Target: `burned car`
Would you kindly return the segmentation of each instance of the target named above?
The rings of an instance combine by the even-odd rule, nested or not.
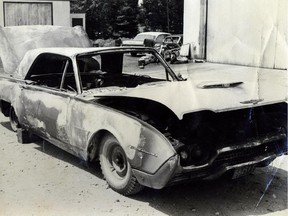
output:
[[[144,186],[159,189],[169,185],[193,179],[212,179],[230,171],[236,177],[252,171],[256,167],[266,166],[277,157],[287,152],[286,140],[287,136],[287,104],[283,95],[268,96],[263,94],[263,98],[251,100],[251,95],[247,94],[244,82],[210,83],[201,82],[197,84],[177,76],[157,51],[152,48],[121,47],[115,48],[57,47],[33,49],[26,51],[14,74],[0,76],[0,93],[1,109],[4,115],[10,118],[11,126],[19,134],[27,132],[39,136],[66,151],[88,162],[99,161],[104,177],[112,189],[124,195],[134,194],[140,191]],[[139,67],[137,58],[129,56],[132,52],[150,54],[159,60],[159,63]],[[224,98],[217,102],[211,99],[220,96]],[[236,95],[241,93],[245,96],[231,100]],[[226,101],[224,95],[228,96]]]

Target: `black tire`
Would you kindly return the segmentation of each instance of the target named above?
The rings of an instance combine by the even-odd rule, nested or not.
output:
[[[107,135],[102,141],[101,143],[99,155],[101,168],[106,181],[111,188],[115,191],[121,194],[126,195],[130,195],[135,194],[139,192],[143,189],[143,186],[139,184],[132,172],[131,167],[128,161],[125,153],[123,149],[115,137],[111,135]]]
[[[20,124],[19,123],[18,118],[13,107],[11,106],[9,114],[10,124],[10,128],[11,126],[12,131],[17,132],[17,129],[20,128]]]

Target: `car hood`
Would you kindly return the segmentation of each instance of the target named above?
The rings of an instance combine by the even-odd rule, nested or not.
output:
[[[37,48],[58,47],[78,47],[82,48],[91,47],[91,43],[85,31],[80,26],[74,27],[51,26],[47,25],[48,26],[24,26],[0,27],[0,56],[3,64],[4,72],[8,74],[13,74],[27,51]]]
[[[114,97],[126,97],[141,98],[155,101],[162,104],[174,112],[179,119],[182,119],[184,114],[197,111],[208,110],[215,112],[220,112],[270,104],[287,101],[287,75],[286,71],[275,73],[268,73],[264,70],[262,74],[258,70],[257,74],[253,74],[253,73],[246,77],[241,74],[242,80],[238,80],[236,74],[232,75],[233,79],[224,79],[227,74],[215,73],[208,78],[200,79],[193,79],[193,76],[186,81],[148,83],[134,88],[123,88],[117,87],[98,89],[83,93],[86,99],[94,100],[97,98],[110,97],[112,101]],[[222,79],[218,78],[222,76]]]

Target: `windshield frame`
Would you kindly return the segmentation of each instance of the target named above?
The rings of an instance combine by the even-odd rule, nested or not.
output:
[[[102,50],[100,50],[84,53],[77,54],[73,59],[75,74],[77,74],[80,86],[79,92],[82,93],[84,92],[82,84],[81,77],[77,63],[77,59],[87,56],[93,56],[98,55],[111,53],[112,54],[120,53],[127,54],[132,52],[136,52],[140,53],[147,52],[153,53],[158,59],[162,65],[165,69],[167,76],[170,76],[172,82],[175,81],[181,81],[168,64],[158,52],[153,48],[149,48],[143,47],[144,48],[133,47],[125,48],[127,47],[123,47],[119,48],[114,48]]]

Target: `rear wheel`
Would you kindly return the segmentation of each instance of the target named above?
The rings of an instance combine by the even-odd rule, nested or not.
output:
[[[103,174],[107,182],[111,188],[115,191],[124,195],[131,195],[137,193],[143,189],[143,186],[138,183],[137,180],[133,174],[125,153],[123,149],[115,137],[111,135],[107,135],[102,141],[100,149],[100,163]]]
[[[19,123],[18,118],[13,107],[11,105],[9,116],[11,129],[15,132],[17,132],[17,129],[20,128],[20,124]]]

